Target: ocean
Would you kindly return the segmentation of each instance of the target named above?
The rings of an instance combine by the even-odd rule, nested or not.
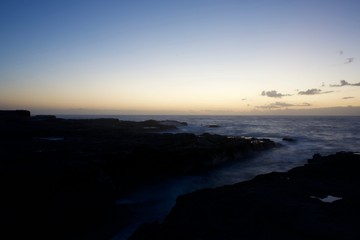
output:
[[[360,116],[110,116],[123,120],[141,121],[150,119],[159,120],[174,120],[187,122],[189,126],[183,126],[171,133],[188,133],[201,134],[205,132],[230,136],[238,136],[262,138],[267,138],[279,143],[279,147],[261,153],[257,153],[245,160],[228,163],[213,170],[191,176],[178,177],[149,186],[119,200],[117,204],[129,207],[132,211],[126,227],[120,230],[114,240],[126,239],[139,225],[146,222],[161,221],[174,205],[176,200],[177,196],[200,189],[217,187],[251,179],[257,175],[277,171],[286,171],[294,167],[303,165],[316,153],[323,155],[333,154],[340,151],[347,151],[360,152]],[[290,138],[295,141],[283,141],[284,137]],[[208,125],[217,125],[218,127],[212,128]],[[87,118],[96,116],[81,116]]]

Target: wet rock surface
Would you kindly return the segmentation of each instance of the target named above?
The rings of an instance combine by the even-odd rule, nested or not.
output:
[[[249,181],[213,189],[205,189],[179,197],[175,206],[162,223],[154,223],[142,225],[132,236],[130,240],[151,239],[355,239],[360,239],[359,219],[360,213],[360,177],[359,173],[360,161],[360,154],[341,152],[334,155],[323,157],[317,154],[304,166],[295,168],[287,172],[260,175]]]
[[[144,187],[152,181],[166,178],[170,176],[192,173],[214,167],[226,161],[242,159],[250,153],[275,147],[275,142],[264,139],[229,138],[225,136],[205,134],[199,136],[192,134],[171,134],[162,132],[175,129],[187,123],[172,121],[158,121],[150,120],[141,122],[121,121],[117,119],[87,119],[83,120],[61,119],[46,115],[31,117],[28,111],[15,112],[7,111],[1,113],[0,124],[0,189],[1,193],[0,206],[0,224],[3,229],[0,234],[8,239],[19,239],[25,237],[52,239],[108,239],[116,233],[120,224],[126,222],[127,214],[117,207],[116,200],[124,194],[134,191],[139,187]]]

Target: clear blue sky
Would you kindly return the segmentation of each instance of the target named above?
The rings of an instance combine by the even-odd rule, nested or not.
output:
[[[34,1],[1,0],[0,8],[0,109],[26,108],[37,112],[88,113],[225,114],[248,114],[278,110],[353,106],[360,107],[360,11],[360,1],[352,0],[280,0],[256,1],[252,0],[164,1],[63,1]]]

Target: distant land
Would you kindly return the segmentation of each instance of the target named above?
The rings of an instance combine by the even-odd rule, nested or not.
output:
[[[360,116],[360,106],[348,106],[346,107],[339,107],[317,108],[288,109],[279,109],[259,110],[247,111],[249,112],[237,111],[212,110],[196,111],[174,111],[170,110],[158,111],[145,111],[123,110],[105,109],[107,110],[93,109],[85,109],[81,108],[73,109],[36,109],[26,108],[31,110],[32,114],[37,115],[41,114],[64,115],[250,115],[248,116],[255,115],[283,115],[292,115],[299,116],[303,115],[314,116]]]

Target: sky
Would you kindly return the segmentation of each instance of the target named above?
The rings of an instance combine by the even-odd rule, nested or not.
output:
[[[1,0],[0,5],[0,109],[28,109],[35,113],[84,114],[208,114],[212,115],[294,114],[319,113],[325,109],[332,114],[360,115],[360,0],[180,0],[153,1],[137,0],[60,0]]]

